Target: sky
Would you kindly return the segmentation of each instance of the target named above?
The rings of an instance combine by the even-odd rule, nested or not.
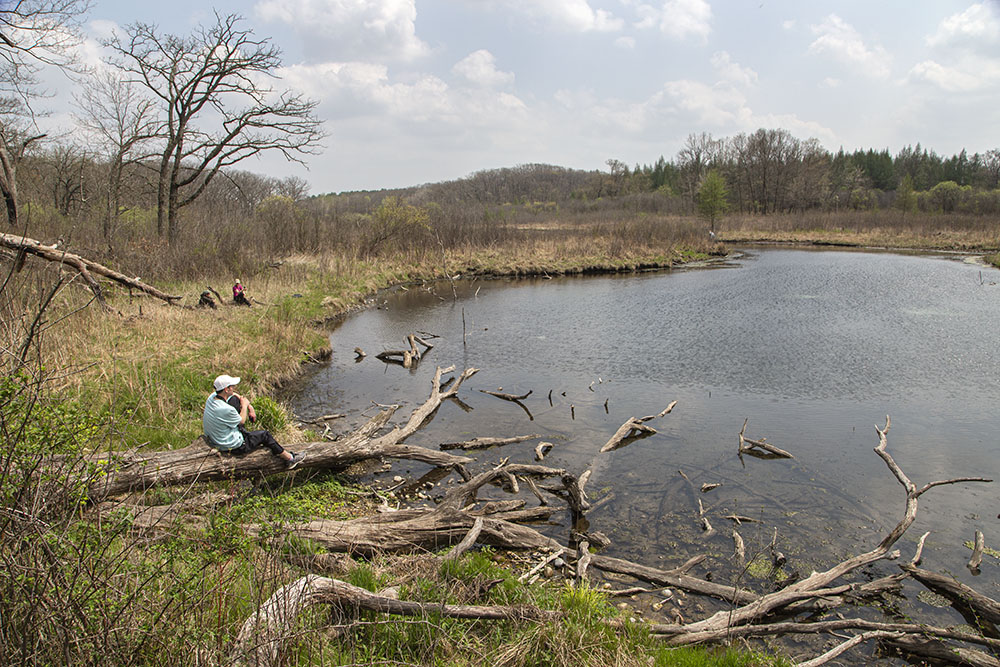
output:
[[[100,61],[100,40],[134,22],[153,23],[163,32],[182,36],[214,21],[213,11],[239,14],[258,37],[271,39],[284,55],[275,88],[295,90],[314,100],[326,133],[321,154],[308,157],[304,167],[275,156],[240,163],[244,169],[277,177],[298,176],[309,182],[312,194],[410,186],[465,177],[479,170],[542,163],[587,170],[606,169],[609,158],[633,165],[674,158],[689,135],[707,132],[720,139],[765,128],[783,128],[801,140],[816,138],[827,150],[886,149],[893,153],[916,143],[947,157],[965,148],[970,154],[1000,147],[1000,0],[815,1],[789,0],[377,0],[95,0],[84,26],[88,37],[80,58]],[[72,133],[71,82],[55,80],[49,125]]]

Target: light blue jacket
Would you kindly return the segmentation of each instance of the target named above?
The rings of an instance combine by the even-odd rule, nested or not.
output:
[[[213,446],[220,450],[230,450],[241,446],[244,441],[243,436],[238,429],[241,422],[239,412],[225,401],[216,398],[216,393],[211,393],[207,399],[203,415],[203,428],[205,436]]]

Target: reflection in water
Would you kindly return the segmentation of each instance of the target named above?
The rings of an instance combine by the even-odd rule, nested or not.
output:
[[[613,539],[609,552],[655,566],[677,565],[693,553],[706,553],[717,582],[734,575],[730,516],[741,515],[757,522],[737,526],[750,552],[767,548],[777,527],[779,548],[802,574],[874,545],[899,518],[904,493],[872,450],[878,442],[874,427],[892,415],[888,449],[915,483],[968,475],[996,475],[1000,357],[994,338],[1000,319],[1000,287],[979,281],[980,267],[945,258],[833,251],[757,250],[730,268],[608,277],[459,283],[459,299],[451,299],[451,288],[414,288],[387,298],[380,308],[352,316],[331,335],[334,360],[304,383],[293,406],[304,419],[337,409],[359,426],[372,402],[418,404],[426,398],[435,365],[483,369],[409,442],[426,446],[483,436],[508,437],[532,432],[557,444],[544,463],[578,473],[593,466],[588,492],[599,508],[588,515],[590,526]],[[924,531],[931,530],[924,563],[996,595],[995,559],[975,581],[963,568],[970,552],[962,546],[979,528],[996,547],[998,494],[991,484],[937,488],[922,498],[918,520],[900,546],[906,552]],[[356,364],[351,350],[400,349],[406,335],[419,331],[440,336],[416,370],[384,365],[371,356]],[[649,423],[659,432],[606,455],[597,451],[628,418],[657,413],[676,398],[674,412]],[[738,459],[738,432],[749,416],[754,435],[794,454],[793,460]],[[509,455],[512,462],[531,462],[535,442],[476,452],[483,467]],[[718,532],[704,540],[699,522],[698,499]],[[477,389],[520,395],[533,392],[518,405],[486,396]],[[681,471],[696,485],[720,484],[694,499]],[[397,463],[392,467],[420,475],[420,464]]]

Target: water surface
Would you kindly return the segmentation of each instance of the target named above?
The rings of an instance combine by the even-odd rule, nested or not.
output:
[[[732,563],[731,522],[721,517],[735,512],[761,521],[739,527],[750,551],[765,549],[777,532],[777,544],[802,575],[875,545],[901,516],[904,492],[874,452],[875,428],[890,414],[889,451],[918,486],[933,480],[972,475],[997,476],[1000,358],[995,337],[1000,319],[1000,273],[950,257],[861,252],[757,249],[719,268],[620,276],[457,282],[458,299],[447,282],[380,297],[379,306],[350,317],[331,334],[334,359],[306,381],[293,405],[303,419],[340,411],[350,415],[336,427],[344,431],[363,422],[375,403],[403,403],[399,419],[426,398],[436,365],[481,368],[460,390],[461,403],[448,402],[409,443],[430,446],[477,437],[536,433],[557,444],[544,463],[576,473],[594,467],[588,490],[593,501],[615,494],[587,519],[614,542],[607,552],[656,566],[674,566],[697,552],[710,554],[699,575],[711,572],[718,582],[738,575]],[[975,578],[964,568],[971,551],[962,545],[981,529],[990,547],[1000,544],[1000,501],[995,483],[937,488],[921,498],[918,520],[899,545],[908,559],[919,536],[929,530],[924,566],[948,573],[994,597],[998,594],[997,560],[986,555],[981,576]],[[596,452],[628,417],[658,413],[675,399],[674,413],[649,423],[660,432],[604,456]],[[379,350],[402,348],[405,335],[420,331],[440,336],[420,366],[412,371],[374,359]],[[738,432],[748,418],[747,436],[766,440],[795,454],[790,462],[737,458]],[[508,456],[515,462],[531,462],[537,440],[478,453],[482,467]],[[705,540],[696,521],[700,497],[718,534]],[[530,395],[520,406],[480,393],[480,389]],[[695,484],[722,483],[708,494],[692,493],[677,471],[682,470]],[[568,517],[561,513],[547,532],[565,538]],[[393,474],[422,474],[421,464],[395,463]],[[355,363],[353,348],[362,347],[370,356]],[[888,562],[874,570],[892,572]]]

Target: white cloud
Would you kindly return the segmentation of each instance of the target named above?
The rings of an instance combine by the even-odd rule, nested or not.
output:
[[[121,32],[119,25],[114,21],[98,19],[100,20],[94,20],[89,23],[89,32],[92,37],[98,40],[108,39]]]
[[[454,125],[469,124],[504,124],[506,119],[523,112],[525,104],[510,93],[483,91],[475,95],[451,88],[440,78],[426,73],[411,81],[400,82],[391,80],[388,68],[383,65],[353,62],[289,66],[278,73],[289,86],[319,101],[321,114],[330,120],[335,127],[341,119],[368,116],[386,121],[430,123]]]
[[[546,22],[567,30],[578,32],[587,32],[591,31],[610,32],[621,30],[625,22],[604,9],[593,9],[587,0],[493,0],[490,4],[516,10],[534,19]]]
[[[394,59],[410,61],[426,54],[429,50],[426,44],[416,36],[415,28],[416,12],[415,0],[261,0],[253,7],[256,14],[261,20],[287,23],[301,35],[307,52],[313,57],[331,60],[366,59]]]
[[[824,141],[832,141],[835,135],[833,131],[820,123],[801,119],[795,113],[757,113],[749,106],[747,98],[731,82],[721,81],[713,85],[691,80],[668,81],[660,91],[649,100],[648,105],[658,108],[658,113],[670,116],[675,122],[688,127],[698,127],[709,131],[727,134],[742,132],[751,132],[761,127],[782,128],[799,137],[814,137]]]
[[[709,85],[702,82],[689,80],[668,81],[664,86],[661,97],[655,99],[673,112],[681,111],[691,115],[697,126],[718,128],[733,127],[745,125],[748,117],[752,115],[746,104],[746,97],[730,85]]]
[[[963,12],[951,16],[943,20],[939,26],[937,32],[927,38],[927,44],[933,47],[954,45],[969,46],[970,42],[988,45],[994,45],[1000,42],[1000,18],[994,4],[987,2],[983,2],[972,5]]]
[[[819,36],[809,47],[810,52],[829,55],[845,64],[856,66],[863,72],[878,78],[886,78],[890,72],[890,56],[882,47],[876,46],[869,48],[858,31],[839,17],[831,13],[820,25],[812,25],[812,31]]]
[[[636,25],[640,28],[657,28],[667,36],[677,39],[683,39],[689,36],[706,40],[711,31],[712,12],[707,0],[667,0],[658,8],[652,5],[640,3],[636,5],[636,12],[640,19]]]
[[[479,50],[472,53],[454,65],[451,71],[477,85],[491,88],[504,86],[512,84],[515,78],[513,73],[500,71],[496,68],[495,57],[487,50]]]
[[[758,80],[758,75],[753,69],[743,67],[732,61],[728,52],[722,51],[714,53],[710,60],[711,64],[723,79],[737,85],[746,86],[751,86],[756,84]]]
[[[842,80],[834,77],[826,77],[822,80],[821,85],[823,87],[833,89],[838,88],[843,84]]]
[[[616,39],[614,43],[619,48],[627,50],[631,50],[635,48],[636,44],[635,38],[627,36],[623,36]]]
[[[921,80],[929,82],[947,92],[958,93],[975,92],[996,84],[1000,81],[1000,65],[995,61],[979,61],[975,66],[957,67],[946,66],[931,60],[927,60],[915,65],[908,74],[908,80]]]

